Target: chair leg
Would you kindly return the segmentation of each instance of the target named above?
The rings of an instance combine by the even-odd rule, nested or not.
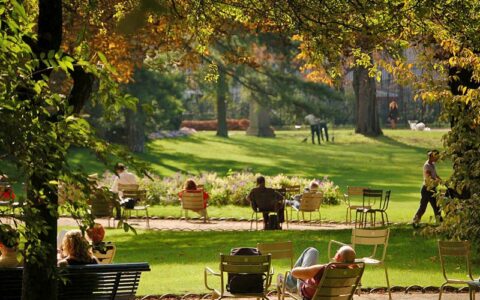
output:
[[[387,269],[387,267],[385,263],[383,264],[384,268],[386,277],[387,286],[387,290],[389,295],[389,299],[391,300],[392,299],[389,280]]]
[[[446,282],[442,284],[439,289],[439,300],[441,300],[444,286],[448,283]]]
[[[147,229],[150,229],[149,218],[148,209],[145,210],[146,216],[146,221]]]

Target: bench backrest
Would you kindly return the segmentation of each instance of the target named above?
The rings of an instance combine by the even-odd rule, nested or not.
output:
[[[141,272],[150,271],[149,263],[125,263],[123,264],[91,265],[69,266],[60,270],[60,274],[67,279],[66,285],[59,281],[59,299],[134,299],[137,288],[139,283]],[[1,299],[10,300],[21,299],[22,280],[23,268],[0,268],[0,289],[2,292]]]

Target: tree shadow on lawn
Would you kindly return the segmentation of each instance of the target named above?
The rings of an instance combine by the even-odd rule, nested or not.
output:
[[[117,253],[116,262],[148,261],[151,265],[196,264],[215,265],[219,260],[219,253],[229,254],[232,247],[255,247],[258,241],[269,242],[291,240],[294,244],[295,257],[299,256],[304,249],[311,246],[316,247],[320,252],[320,262],[327,262],[327,252],[328,242],[332,239],[344,242],[350,242],[350,230],[340,230],[336,231],[280,231],[270,232],[266,231],[248,232],[211,232],[143,231],[136,236],[120,232],[114,240],[117,246]],[[414,236],[412,230],[408,228],[394,228],[391,232],[390,241],[387,253],[387,261],[389,270],[396,273],[408,271],[424,273],[429,272],[441,272],[437,256],[436,239],[419,236]]]

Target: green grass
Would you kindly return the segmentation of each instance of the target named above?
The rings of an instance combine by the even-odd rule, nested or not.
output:
[[[326,231],[292,231],[224,232],[182,232],[140,231],[135,235],[118,230],[107,230],[107,239],[115,242],[118,250],[116,255],[115,262],[137,262],[144,261],[149,262],[152,270],[142,275],[138,295],[171,293],[182,294],[189,292],[198,293],[206,293],[207,291],[203,284],[203,271],[206,265],[218,271],[219,253],[229,253],[231,248],[240,246],[249,247],[255,247],[257,242],[263,241],[267,242],[291,240],[294,244],[295,259],[306,247],[313,246],[320,250],[320,262],[326,262],[328,243],[331,239],[348,242],[350,238],[350,230]],[[387,255],[387,261],[391,285],[407,286],[416,284],[423,286],[433,285],[438,287],[443,281],[440,265],[437,253],[436,239],[416,235],[410,228],[399,227],[392,230]],[[363,285],[367,287],[386,286],[383,269],[370,267],[364,273]],[[283,272],[289,269],[289,261],[274,261],[275,272]],[[477,264],[473,273],[478,274],[480,270]],[[358,249],[361,255],[367,249]],[[218,283],[214,281],[214,285],[218,287]]]
[[[398,222],[405,222],[411,220],[418,206],[422,181],[422,166],[426,158],[426,150],[432,148],[442,148],[441,138],[447,131],[416,132],[408,130],[384,130],[384,137],[372,138],[354,134],[352,129],[335,130],[335,143],[324,143],[320,146],[300,141],[310,133],[306,131],[279,131],[276,138],[259,138],[247,136],[242,132],[231,132],[229,140],[217,137],[211,132],[202,132],[190,137],[184,138],[156,140],[147,145],[147,153],[138,156],[149,162],[152,169],[164,176],[179,172],[187,172],[195,174],[205,171],[212,171],[225,174],[230,170],[242,170],[247,169],[267,175],[274,175],[280,173],[311,178],[329,177],[344,190],[350,185],[365,186],[393,191],[389,211],[390,220]],[[72,153],[71,160],[74,164],[81,165],[89,172],[97,172],[102,173],[105,168],[85,151],[76,150]],[[221,208],[209,207],[209,215],[219,217],[240,217],[249,218],[251,214],[250,208]],[[324,206],[322,215],[325,219],[341,221],[345,219],[345,206],[341,205],[334,207]],[[168,216],[179,216],[181,211],[175,206],[158,206],[151,209],[151,215]],[[438,163],[438,174],[444,178],[448,177],[451,168],[449,162]],[[423,220],[428,220],[433,214],[429,208]]]

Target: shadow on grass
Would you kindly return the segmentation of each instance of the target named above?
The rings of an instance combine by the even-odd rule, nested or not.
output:
[[[118,250],[116,262],[139,261],[148,261],[151,265],[202,264],[214,266],[218,261],[218,253],[229,253],[231,248],[238,247],[255,247],[258,242],[267,242],[291,240],[294,244],[296,257],[307,247],[314,246],[320,251],[320,262],[326,262],[328,242],[332,239],[349,243],[351,230],[339,230],[337,231],[283,231],[267,232],[263,231],[253,232],[163,232],[147,231],[140,233],[136,236],[123,233],[115,234],[115,241]],[[419,236],[414,236],[412,230],[408,228],[394,228],[391,233],[387,256],[389,271],[428,272],[440,272],[439,263],[437,257],[436,239]]]

